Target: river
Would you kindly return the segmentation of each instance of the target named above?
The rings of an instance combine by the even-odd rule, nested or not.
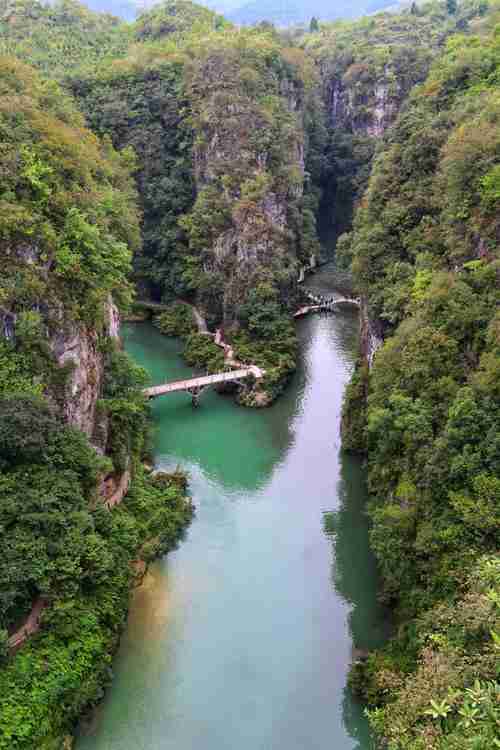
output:
[[[298,322],[301,354],[297,372],[283,397],[270,410],[250,410],[237,406],[232,398],[205,391],[196,410],[192,408],[188,394],[174,394],[154,402],[157,466],[168,469],[180,466],[190,475],[190,488],[198,513],[179,549],[153,566],[144,583],[133,595],[129,622],[115,661],[115,678],[87,734],[77,740],[76,750],[365,750],[371,746],[366,719],[345,686],[353,648],[369,648],[381,643],[386,629],[384,615],[376,600],[377,581],[374,561],[368,546],[365,476],[359,460],[341,453],[339,428],[342,393],[353,366],[357,342],[357,312],[345,311],[329,316],[311,316]],[[148,323],[124,326],[125,348],[150,372],[153,383],[188,376],[191,371],[179,357],[180,342],[164,337]],[[312,291],[331,292],[329,271],[322,270],[307,284]]]

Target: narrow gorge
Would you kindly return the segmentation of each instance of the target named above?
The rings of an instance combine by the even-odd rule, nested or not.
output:
[[[240,27],[210,8],[178,0],[142,8],[134,22],[91,10],[73,0],[0,0],[0,540],[0,750],[261,749],[491,750],[498,741],[498,698],[500,473],[499,390],[500,8],[498,0],[435,0],[395,6],[362,18],[277,28],[267,21]],[[222,381],[199,397],[184,380]]]

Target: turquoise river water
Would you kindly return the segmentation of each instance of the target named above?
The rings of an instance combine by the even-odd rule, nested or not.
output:
[[[258,411],[240,408],[231,397],[204,392],[199,409],[193,409],[188,394],[174,394],[155,401],[153,409],[156,426],[156,463],[161,468],[183,467],[190,475],[190,489],[198,512],[180,549],[153,566],[144,583],[133,595],[128,626],[115,661],[115,678],[90,728],[77,742],[77,750],[366,750],[371,744],[362,707],[352,700],[345,683],[354,648],[375,647],[384,637],[385,619],[376,601],[376,569],[369,548],[365,510],[365,476],[358,460],[341,453],[339,428],[342,393],[353,366],[357,340],[357,313],[347,311],[326,317],[312,316],[298,323],[301,346],[299,367],[286,393],[272,408]],[[126,348],[150,373],[153,383],[180,378],[191,372],[179,357],[180,343],[161,335],[149,324],[128,324],[123,331]],[[317,274],[309,287],[320,292],[332,291],[329,270]]]

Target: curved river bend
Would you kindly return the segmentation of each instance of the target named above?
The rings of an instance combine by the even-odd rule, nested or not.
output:
[[[76,750],[365,750],[371,745],[365,718],[345,687],[352,649],[376,646],[384,636],[384,618],[376,602],[375,564],[368,548],[364,475],[358,460],[340,453],[339,427],[342,393],[355,359],[358,314],[349,311],[326,317],[312,316],[299,322],[301,357],[296,375],[284,396],[271,409],[259,411],[238,407],[231,398],[205,391],[198,411],[192,408],[188,394],[174,394],[154,402],[157,465],[165,469],[181,466],[188,471],[197,514],[185,540],[174,554],[153,566],[142,587],[133,594],[129,623],[115,661],[115,678],[88,734],[79,738]],[[151,374],[153,383],[187,376],[191,372],[179,357],[179,342],[160,335],[150,324],[130,324],[123,329],[126,348]],[[324,294],[331,290],[328,270],[320,272],[308,286]]]

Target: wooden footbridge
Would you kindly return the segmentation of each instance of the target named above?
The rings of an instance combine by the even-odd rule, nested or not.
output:
[[[335,298],[329,298],[312,294],[313,293],[307,293],[307,297],[312,304],[302,306],[294,315],[295,318],[302,317],[312,312],[333,312],[335,308],[341,305],[353,305],[360,308],[360,299],[347,297]]]
[[[252,377],[258,380],[263,377],[265,371],[254,365],[247,367],[189,379],[170,382],[144,389],[143,393],[149,400],[160,396],[182,391],[188,392],[192,397],[193,405],[198,405],[198,401],[201,394],[206,388],[219,384],[228,383],[240,383],[247,378]]]
[[[191,395],[193,406],[198,405],[200,395],[206,388],[226,383],[235,383],[240,384],[249,377],[259,380],[265,375],[265,371],[255,365],[246,365],[236,360],[231,346],[225,342],[220,328],[213,334],[208,331],[202,318],[197,314],[196,319],[200,333],[213,336],[215,344],[223,348],[226,369],[218,373],[181,380],[169,382],[143,389],[146,398],[151,399],[177,392],[186,392]],[[301,317],[311,312],[332,311],[339,305],[349,304],[360,307],[359,300],[355,298],[343,297],[337,299],[324,297],[307,292],[306,296],[311,304],[303,306],[294,314],[295,319]],[[199,324],[202,319],[203,325]]]

